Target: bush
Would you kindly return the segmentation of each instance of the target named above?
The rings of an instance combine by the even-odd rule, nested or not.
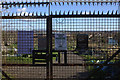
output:
[[[2,51],[2,55],[5,55],[7,53],[4,51]]]
[[[10,50],[6,53],[12,55],[14,54],[14,50]]]
[[[31,58],[32,56],[32,54],[23,54],[22,57],[27,57]]]

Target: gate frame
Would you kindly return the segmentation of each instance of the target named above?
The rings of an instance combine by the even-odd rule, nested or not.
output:
[[[26,15],[22,16],[21,15],[19,16],[8,16],[10,15],[6,16],[3,16],[2,19],[40,19],[45,18],[47,22],[47,27],[46,25],[47,29],[46,28],[47,32],[46,30],[47,34],[47,52],[46,50],[47,54],[46,52],[48,58],[47,59],[47,63],[46,65],[44,64],[34,65],[30,64],[32,65],[24,64],[2,64],[2,66],[46,66],[47,69],[45,70],[47,70],[46,74],[47,76],[47,80],[50,80],[48,79],[52,80],[53,78],[53,66],[85,66],[83,65],[90,66],[103,66],[103,64],[55,64],[52,63],[52,19],[55,18],[74,18],[89,17],[96,17],[94,18],[99,17],[120,17],[120,15],[116,14],[118,13],[114,14],[112,13],[110,16],[109,13],[105,15],[106,14],[102,14],[96,15],[95,13],[91,14],[86,15],[88,14],[83,15],[81,14],[77,15],[71,14],[73,15],[59,15],[61,14],[57,15],[50,15],[50,3],[48,2],[44,3],[45,2],[41,3],[35,3],[38,4],[48,4],[49,6],[49,10],[48,8],[49,12],[49,16],[43,15],[45,16],[34,16],[34,13],[33,16],[24,16]],[[104,64],[105,65],[119,65],[120,67],[120,64]],[[9,4],[6,3],[6,5],[12,5],[10,4],[14,5],[14,4],[14,3],[7,3]],[[31,4],[36,4],[34,3],[28,3]],[[20,4],[19,3],[15,3],[15,5],[16,4]],[[21,3],[22,4],[27,4],[25,3]],[[1,3],[4,5],[5,5],[5,4]]]
[[[47,52],[46,50],[47,54],[46,52],[47,56],[47,62],[46,63],[48,64],[34,64],[36,65],[30,64],[31,65],[27,64],[2,64],[2,66],[46,66],[47,69],[45,70],[47,70],[46,75],[47,80],[52,80],[53,78],[53,66],[85,66],[83,65],[90,66],[103,66],[103,64],[57,64],[53,64],[52,61],[52,19],[57,18],[80,18],[85,17],[83,18],[90,17],[94,17],[92,18],[96,17],[94,18],[99,17],[97,18],[102,17],[120,17],[120,15],[115,14],[109,15],[97,15],[93,14],[95,15],[57,15],[43,16],[3,16],[2,19],[40,19],[45,18],[47,22],[47,27],[46,25],[47,29],[46,28],[47,32],[46,30],[47,34]],[[105,65],[107,66],[112,65],[116,65],[120,66],[120,64],[104,64]]]

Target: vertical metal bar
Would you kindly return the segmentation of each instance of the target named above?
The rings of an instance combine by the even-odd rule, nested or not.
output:
[[[58,62],[60,65],[60,52],[58,52]]]
[[[48,36],[49,40],[48,38],[49,44],[49,48],[48,46],[49,52],[50,57],[49,55],[50,64],[49,62],[50,74],[50,80],[54,79],[53,78],[53,71],[52,67],[53,69],[52,64],[53,64],[52,60],[53,62],[52,57],[53,59],[52,52],[52,17],[50,15],[50,1],[49,3],[48,12],[49,14],[48,25],[49,23],[48,28],[48,34],[49,32]]]
[[[52,18],[53,17],[49,16],[49,41],[50,45],[49,46],[50,58],[50,80],[54,79],[53,78],[53,61],[52,48]]]
[[[3,33],[2,29],[2,25],[3,27],[2,22],[2,12],[0,12],[0,70],[2,70],[2,45],[3,47],[2,42],[3,38],[2,40],[2,33],[3,35],[2,31]],[[2,76],[0,74],[0,79],[2,79]],[[0,8],[2,8],[1,5]],[[1,72],[0,71],[0,73],[1,73]]]
[[[67,51],[65,51],[64,54],[64,63],[67,64]]]
[[[53,64],[52,60],[53,62],[52,57],[53,57],[52,54],[52,18],[49,16],[47,19],[47,80],[50,80],[48,79],[52,80],[53,76],[52,65]]]
[[[46,47],[47,45],[47,49],[46,53],[47,51],[46,55],[47,53],[46,58],[47,56],[46,63],[47,63],[46,66],[46,76],[47,80],[49,80],[49,18],[47,18],[47,42]]]
[[[118,16],[118,37],[120,36],[120,29],[119,31],[120,25],[120,18]],[[119,2],[118,11],[119,13],[118,14],[120,15],[120,0]],[[120,38],[118,38],[118,45],[119,47],[120,45]]]
[[[120,49],[120,37],[119,39],[120,35],[120,18],[118,16],[118,46]],[[119,16],[120,14],[120,2],[119,0],[118,11]],[[120,57],[120,53],[118,56]]]

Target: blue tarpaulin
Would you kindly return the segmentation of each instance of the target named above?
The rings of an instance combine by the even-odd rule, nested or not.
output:
[[[34,47],[33,46],[33,36],[34,32],[32,31],[18,31],[18,54],[32,54],[32,51]]]

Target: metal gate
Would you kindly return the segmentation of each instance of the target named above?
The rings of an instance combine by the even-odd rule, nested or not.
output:
[[[101,2],[97,1],[96,2],[88,1],[82,2],[84,1],[75,2],[77,1],[68,1],[64,2],[60,1],[55,2],[49,1],[41,2],[37,2],[3,2],[2,5],[6,8],[14,6],[22,7],[26,7],[34,5],[35,6],[47,6],[47,10],[48,14],[44,13],[45,14],[35,12],[26,14],[27,13],[14,13],[6,15],[6,13],[2,15],[2,40],[1,44],[2,58],[2,70],[3,78],[14,79],[21,79],[19,78],[28,79],[41,79],[45,80],[45,79],[49,80],[62,79],[72,79],[79,80],[100,78],[101,80],[110,78],[111,79],[118,79],[118,77],[120,72],[119,68],[119,51],[120,53],[119,46],[119,16],[118,11],[107,12],[106,14],[103,12],[97,11],[99,12],[93,11],[95,12],[90,11],[89,14],[85,11],[85,12],[72,11],[64,12],[50,12],[50,6],[54,4],[55,5],[65,5],[63,4],[70,5],[77,4],[84,5],[90,5],[90,3],[95,4],[110,4],[112,5],[113,3],[118,4],[118,1],[105,1]]]
[[[79,79],[89,79],[93,77],[93,80],[95,77],[99,78],[104,79],[104,78],[106,74],[100,73],[101,70],[105,68],[104,66],[112,65],[112,68],[111,67],[108,71],[117,65],[120,63],[116,63],[119,59],[118,55],[119,53],[119,43],[115,42],[115,38],[116,38],[118,42],[119,42],[119,39],[116,37],[119,36],[118,28],[114,25],[119,25],[119,24],[115,22],[119,22],[119,18],[117,16],[111,17],[109,15],[105,16],[101,15],[84,15],[80,16],[72,15],[72,18],[70,15],[70,17],[66,15],[63,16],[53,16],[52,21],[52,50],[56,49],[56,47],[55,45],[59,45],[59,43],[57,44],[55,42],[55,35],[59,35],[63,34],[66,35],[67,41],[67,47],[66,51],[68,52],[64,53],[61,49],[61,51],[58,51],[58,60],[57,62],[53,60],[52,67],[53,65],[52,70],[53,78],[76,79],[74,80]],[[97,26],[101,26],[104,25],[104,27],[99,27]],[[114,41],[112,42],[111,43],[111,38]],[[60,50],[61,48],[57,46]],[[62,43],[65,44],[65,42]],[[115,62],[113,61],[114,59],[115,61]],[[113,26],[112,28],[110,27]],[[113,21],[113,25],[112,23]]]
[[[28,19],[24,18],[26,19],[3,19],[3,27],[5,24],[5,28],[4,26],[2,34],[3,32],[2,40],[3,38],[2,44],[3,42],[2,51],[2,55],[3,53],[2,59],[3,69],[6,73],[11,74],[9,75],[14,77],[12,78],[22,78],[20,77],[27,78],[46,78],[46,72],[47,70],[45,66],[40,66],[42,67],[36,66],[32,66],[33,63],[32,52],[32,50],[38,50],[38,37],[43,37],[43,39],[46,39],[47,35],[46,28],[46,22],[47,22],[45,18],[41,19],[36,18],[32,19]],[[39,61],[42,61],[44,65],[45,63],[45,62],[41,60]],[[29,66],[30,64],[31,66]],[[39,25],[41,26],[38,26]],[[46,46],[45,47],[46,49]],[[39,76],[40,75],[42,76]]]

